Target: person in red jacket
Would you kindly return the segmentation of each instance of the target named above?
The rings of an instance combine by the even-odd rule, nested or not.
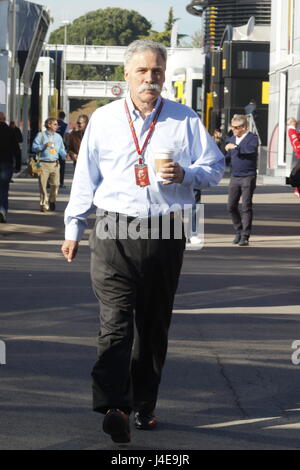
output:
[[[292,117],[287,120],[287,131],[289,138],[291,144],[295,155],[297,159],[300,159],[300,133],[297,129],[297,120]],[[298,197],[300,197],[299,190],[299,188],[295,188],[294,194]]]

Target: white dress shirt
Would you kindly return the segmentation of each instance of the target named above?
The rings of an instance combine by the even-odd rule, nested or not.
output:
[[[194,189],[218,184],[224,174],[224,156],[206,130],[197,115],[191,108],[166,99],[153,133],[144,154],[144,161],[148,166],[150,185],[145,187],[136,186],[134,166],[138,161],[138,156],[125,111],[123,98],[97,109],[92,115],[82,141],[75,171],[69,203],[65,211],[66,239],[80,241],[87,223],[85,219],[97,208],[137,217],[168,213],[176,203],[177,210],[185,205],[194,203]],[[155,150],[169,148],[175,152],[173,158],[185,169],[184,182],[164,185],[156,180],[154,157]],[[131,100],[128,96],[126,99],[140,146],[142,147],[161,100],[157,100],[155,108],[144,120],[134,106]]]
[[[249,131],[245,132],[242,136],[238,137],[236,135],[235,141],[236,139],[236,145],[239,145],[244,138],[248,135]]]

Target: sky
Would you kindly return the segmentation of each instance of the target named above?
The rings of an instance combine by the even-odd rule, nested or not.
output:
[[[152,23],[152,28],[157,31],[163,31],[165,21],[167,20],[169,8],[173,7],[175,18],[180,18],[177,23],[178,29],[178,33],[190,36],[201,29],[201,21],[200,17],[194,16],[188,13],[185,8],[191,0],[126,0],[125,2],[121,0],[46,0],[34,0],[33,3],[37,3],[48,7],[54,20],[50,28],[50,32],[62,25],[63,20],[72,21],[90,11],[112,7],[122,8],[137,11]]]

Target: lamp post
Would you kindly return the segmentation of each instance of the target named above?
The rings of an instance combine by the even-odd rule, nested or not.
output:
[[[10,121],[15,120],[16,106],[16,44],[17,40],[16,35],[16,29],[17,11],[16,0],[12,0],[11,11],[11,53],[10,76],[10,102],[9,119]]]
[[[64,45],[63,64],[63,108],[66,113],[67,109],[67,106],[68,108],[67,101],[66,87],[66,83],[67,73],[66,75],[67,67],[66,59],[67,45],[67,28],[71,21],[67,20],[63,20],[62,23],[64,26]]]

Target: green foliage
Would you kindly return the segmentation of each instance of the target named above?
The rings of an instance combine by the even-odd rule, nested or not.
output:
[[[149,39],[163,44],[167,47],[170,47],[171,43],[171,35],[173,26],[179,18],[174,17],[173,9],[172,6],[169,10],[168,14],[168,18],[166,22],[165,23],[165,28],[163,32],[158,32],[150,29],[148,32],[148,35],[142,36],[143,39]],[[178,34],[177,39],[179,40],[186,36],[186,35],[182,34]]]
[[[105,80],[114,81],[124,81],[124,66],[114,66],[92,65],[87,65],[69,64],[67,67],[67,80],[102,81],[107,81]]]
[[[111,73],[109,80],[114,81],[124,81],[124,66],[116,66],[114,69],[114,71],[112,75]]]
[[[180,18],[174,18],[174,14],[173,7],[170,7],[168,14],[168,18],[166,22],[165,23],[165,30],[163,31],[171,31],[173,26],[179,19]]]
[[[91,65],[69,64],[67,67],[67,80],[89,80],[93,81],[94,80],[98,81],[113,80],[120,80],[120,78],[111,78],[116,76],[115,70],[119,70],[119,67],[115,66]],[[121,76],[123,81],[123,75],[116,75]]]
[[[150,40],[158,42],[166,46],[166,47],[170,47],[171,33],[172,32],[168,31],[158,32],[153,30],[149,30],[148,33],[149,33],[148,36],[142,36],[143,39],[150,39]]]
[[[74,20],[67,28],[67,43],[75,45],[85,44],[90,45],[105,45],[126,46],[138,37],[147,33],[151,27],[151,23],[144,17],[135,11],[118,8],[107,8],[90,12]],[[48,43],[52,44],[64,44],[64,38],[65,26],[62,26],[51,33]]]

